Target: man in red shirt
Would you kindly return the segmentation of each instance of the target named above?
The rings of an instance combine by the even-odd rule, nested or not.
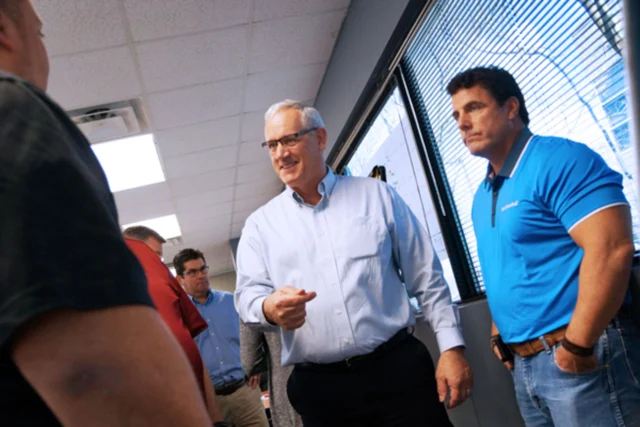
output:
[[[124,231],[125,241],[129,248],[138,259],[144,270],[147,278],[149,293],[159,313],[182,347],[192,367],[198,383],[203,393],[210,416],[214,422],[222,420],[221,413],[215,398],[215,392],[209,376],[207,372],[194,338],[208,327],[186,293],[178,283],[162,260],[162,245],[167,241],[152,229],[142,226],[134,226],[128,228]],[[222,423],[215,423],[220,426],[227,425]]]

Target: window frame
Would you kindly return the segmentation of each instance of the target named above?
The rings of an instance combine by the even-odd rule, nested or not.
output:
[[[414,106],[415,101],[411,95],[402,72],[401,66],[397,64],[391,77],[381,89],[369,107],[367,113],[360,122],[360,126],[352,132],[351,141],[347,146],[341,146],[342,156],[332,164],[333,169],[339,174],[343,172],[365,136],[396,88],[400,92],[406,111],[425,176],[437,213],[440,228],[451,265],[460,297],[460,303],[463,303],[484,298],[484,292],[479,290],[476,285],[475,271],[471,266],[471,262],[466,246],[466,242],[458,229],[459,222],[447,182],[439,168],[434,168],[433,164],[438,161],[438,154],[431,144],[432,137],[427,137],[427,142],[422,135],[431,135],[431,130],[420,125]]]

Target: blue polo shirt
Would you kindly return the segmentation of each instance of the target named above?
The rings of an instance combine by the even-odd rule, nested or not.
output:
[[[561,138],[533,135],[526,127],[520,134],[511,149],[500,172],[494,177],[490,164],[487,176],[475,194],[472,211],[472,219],[477,241],[479,258],[492,317],[506,343],[516,343],[533,339],[568,324],[577,301],[579,268],[583,255],[582,249],[574,242],[569,233],[575,226],[588,217],[605,208],[628,203],[623,193],[622,176],[608,167],[601,157],[585,145]]]

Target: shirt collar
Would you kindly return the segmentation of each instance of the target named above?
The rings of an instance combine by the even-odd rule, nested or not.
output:
[[[318,185],[318,190],[322,197],[322,198],[330,196],[332,192],[335,187],[337,181],[337,177],[330,167],[326,166],[327,172],[325,176],[322,181]],[[308,205],[304,200],[298,193],[288,186],[287,186],[285,191],[289,194],[298,205]]]
[[[194,303],[202,305],[207,305],[212,302],[214,298],[214,294],[212,290],[209,290],[208,292],[207,299],[204,304],[200,303],[195,297],[189,294],[189,296]]]
[[[485,183],[492,184],[496,177],[501,177],[501,180],[512,177],[521,159],[527,145],[533,135],[527,126],[521,130],[509,151],[501,169],[496,176],[492,176],[493,170],[490,162],[488,165]]]

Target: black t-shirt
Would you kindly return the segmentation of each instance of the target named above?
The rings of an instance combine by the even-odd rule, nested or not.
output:
[[[35,87],[13,76],[0,71],[0,426],[60,426],[59,422],[21,374],[10,357],[10,341],[17,330],[29,320],[48,311],[64,308],[90,310],[133,304],[152,306],[143,270],[124,242],[119,227],[116,208],[103,171],[86,139],[61,108]]]

